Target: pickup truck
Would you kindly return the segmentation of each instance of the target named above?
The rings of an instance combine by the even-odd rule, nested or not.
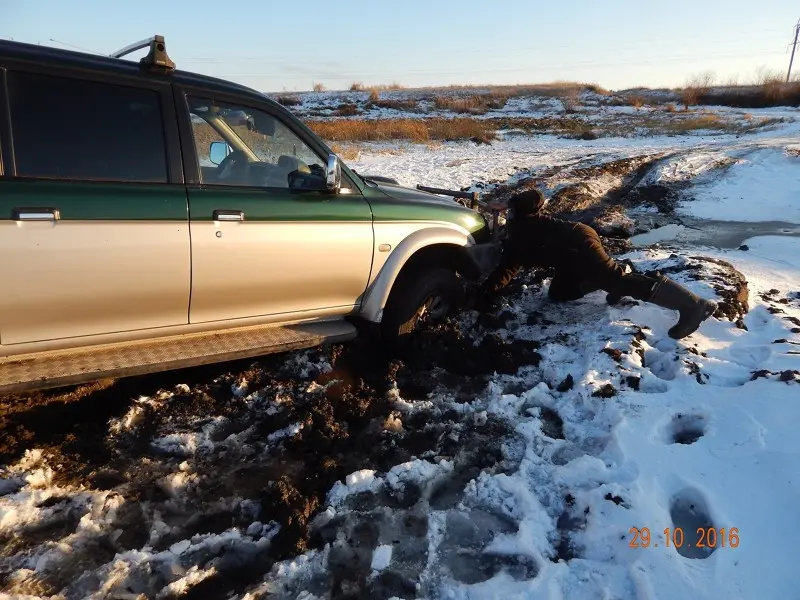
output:
[[[228,81],[177,70],[168,55],[163,36],[155,36],[106,56],[0,40],[0,339],[0,392],[8,393],[146,373],[274,353],[352,339],[362,331],[377,331],[381,343],[393,344],[430,319],[438,319],[458,305],[466,281],[480,279],[497,261],[490,225],[484,215],[447,197],[397,185],[392,179],[363,177],[347,167],[331,149],[293,114],[265,94]],[[122,58],[136,50],[149,50],[139,61]]]

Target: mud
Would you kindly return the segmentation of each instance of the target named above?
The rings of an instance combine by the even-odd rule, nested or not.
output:
[[[51,594],[67,587],[85,571],[96,569],[116,554],[150,545],[156,552],[198,535],[220,534],[234,528],[245,533],[254,521],[272,522],[269,547],[218,564],[216,574],[191,588],[191,598],[223,598],[261,580],[276,561],[292,557],[323,543],[324,536],[312,536],[312,520],[325,507],[326,493],[347,475],[362,468],[383,472],[413,459],[433,456],[454,460],[455,470],[447,483],[434,490],[428,501],[434,506],[449,506],[456,502],[467,482],[485,469],[496,469],[505,462],[499,446],[510,434],[510,427],[498,421],[466,422],[455,410],[444,416],[430,410],[400,411],[390,391],[395,388],[408,401],[441,392],[458,401],[469,401],[482,392],[490,373],[514,373],[522,366],[539,364],[535,342],[506,342],[490,333],[477,346],[451,322],[416,339],[413,353],[404,361],[385,358],[363,340],[307,353],[308,361],[301,369],[282,355],[255,362],[243,361],[152,376],[0,398],[0,462],[6,465],[19,459],[27,448],[41,448],[59,485],[111,491],[124,497],[127,509],[117,511],[110,529],[123,534],[104,534],[87,548],[76,548],[69,562],[60,563],[27,588]],[[14,557],[41,543],[62,539],[74,533],[86,508],[67,504],[47,525],[23,531],[17,538],[0,540],[6,560],[0,560],[0,591],[16,563]],[[335,597],[348,587],[388,597],[374,586],[403,595],[408,588],[402,576],[387,574],[366,584],[358,567],[341,567],[327,584]],[[414,506],[420,497],[411,490],[384,498],[387,506]],[[167,479],[183,469],[194,481],[176,496]],[[207,436],[192,449],[172,441],[177,434],[195,435],[200,430]],[[167,524],[167,532],[150,539],[156,520]],[[298,432],[272,444],[288,427]]]
[[[683,223],[675,213],[681,195],[687,183],[675,182],[668,185],[644,183],[646,177],[664,161],[671,158],[673,154],[657,153],[600,162],[596,155],[590,155],[571,164],[547,168],[526,176],[523,171],[505,182],[496,182],[483,192],[484,200],[490,203],[507,201],[512,195],[529,189],[554,190],[544,210],[544,214],[567,220],[588,224],[600,234],[608,252],[621,253],[631,249],[630,237],[674,222]],[[634,208],[655,208],[656,212],[631,217],[627,212]],[[603,182],[604,191],[597,191],[596,182]]]

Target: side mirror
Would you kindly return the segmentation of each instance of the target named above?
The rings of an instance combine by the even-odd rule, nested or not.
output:
[[[341,186],[341,165],[338,157],[336,154],[331,153],[328,157],[326,172],[326,186],[329,192],[339,193]]]
[[[230,147],[225,141],[215,141],[210,144],[209,159],[212,164],[218,165],[232,152]]]

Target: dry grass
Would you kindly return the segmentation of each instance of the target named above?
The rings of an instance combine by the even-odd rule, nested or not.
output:
[[[468,139],[488,143],[495,138],[493,127],[486,122],[468,118],[458,118],[450,119],[432,118],[430,119],[400,119],[354,120],[341,119],[325,121],[313,121],[306,123],[315,133],[328,142],[352,142],[406,140],[417,142],[425,142],[431,140],[451,141]]]
[[[586,90],[594,92],[601,95],[609,95],[609,91],[595,83],[590,83],[567,81],[557,81],[545,83],[506,85],[473,86],[463,85],[455,85],[447,86],[447,89],[473,90],[477,87],[489,90],[489,92],[498,96],[511,97],[530,96],[561,97],[570,90],[576,89],[580,92]]]
[[[645,104],[646,100],[643,96],[639,95],[634,95],[629,97],[630,105],[637,109],[641,109]]]
[[[591,83],[587,84],[584,84],[585,88],[599,95],[607,96],[610,95],[610,91],[597,84]]]
[[[282,95],[277,97],[276,101],[285,106],[295,106],[301,104],[301,100],[296,96]]]
[[[783,123],[784,119],[776,118],[764,118],[756,119],[745,114],[743,122],[710,112],[683,113],[665,118],[666,114],[660,118],[657,113],[651,113],[648,117],[626,124],[627,128],[634,127],[640,130],[645,129],[649,135],[683,135],[695,131],[707,130],[716,132],[734,134],[744,134],[760,130],[766,127]]]
[[[367,101],[366,107],[369,108],[374,107],[392,109],[403,111],[409,111],[418,112],[418,101],[411,99],[381,99],[380,92],[374,89],[371,91]]]
[[[569,114],[576,112],[577,108],[580,103],[580,97],[581,89],[576,87],[565,89],[564,93],[559,98],[564,108],[564,111]]]
[[[800,81],[785,82],[785,75],[777,71],[762,68],[758,70],[750,85],[738,85],[738,77],[730,78],[725,85],[714,86],[714,74],[710,72],[702,73],[689,79],[686,87],[678,91],[687,110],[692,105],[719,105],[743,108],[762,108],[778,106],[800,106]]]
[[[691,87],[686,87],[681,92],[681,100],[687,112],[691,106],[698,104],[701,97],[699,90],[695,88]]]
[[[366,85],[362,82],[353,82],[348,91],[368,91],[375,92],[396,90],[405,89],[402,85],[397,82],[393,82],[389,84]]]
[[[398,111],[419,112],[418,100],[408,99],[405,100],[401,99],[379,99],[370,103],[375,107],[398,110]]]
[[[347,161],[353,161],[358,159],[360,155],[360,150],[355,146],[348,144],[341,144],[335,143],[331,145],[331,150],[341,158]]]
[[[727,123],[718,115],[714,114],[705,114],[701,115],[695,116],[677,120],[669,120],[663,123],[661,127],[665,132],[678,134],[705,129],[726,130],[730,126],[734,128],[733,124]]]
[[[763,108],[779,106],[800,106],[800,82],[792,82],[786,83],[781,80],[773,80],[764,82],[756,86],[741,86],[733,88],[724,88],[712,89],[699,96],[696,103],[704,105],[720,105],[741,108]]]
[[[356,116],[361,112],[356,104],[350,103],[345,103],[339,105],[334,111],[334,115],[346,117],[347,116]]]
[[[404,86],[397,82],[393,82],[389,84],[372,85],[367,88],[372,91],[394,91],[404,89]]]
[[[325,86],[321,83],[315,81],[312,85],[312,90],[315,92],[322,92],[326,90]]]
[[[494,93],[465,96],[436,96],[433,100],[435,108],[461,114],[466,114],[479,115],[484,114],[490,110],[495,110],[503,108],[507,102],[508,98]]]

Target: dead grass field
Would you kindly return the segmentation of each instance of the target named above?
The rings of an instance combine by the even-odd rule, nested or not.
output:
[[[706,105],[719,105],[742,108],[764,108],[778,106],[800,106],[800,82],[786,82],[772,80],[757,86],[741,86],[725,88],[711,88],[700,92],[695,103]]]
[[[534,118],[530,117],[503,117],[480,119],[470,117],[411,119],[386,119],[364,120],[337,119],[324,121],[310,120],[307,125],[329,143],[407,140],[415,142],[471,140],[488,143],[495,139],[497,130],[517,130],[528,134],[543,133],[578,139],[592,140],[599,137],[644,135],[679,135],[697,131],[712,131],[722,133],[743,134],[781,123],[783,119],[773,118],[751,118],[743,120],[731,119],[706,111],[676,113],[665,110],[623,115],[620,119],[603,122],[588,122],[576,116]]]
[[[460,86],[456,85],[439,88],[428,88],[432,90],[473,90],[478,89],[485,90],[489,93],[501,97],[539,96],[550,97],[561,97],[574,91],[590,91],[602,95],[608,95],[610,92],[598,84],[592,83],[569,81],[556,81],[547,83],[529,84],[473,86]]]
[[[450,111],[455,113],[464,114],[482,115],[486,113],[490,110],[495,110],[502,109],[508,101],[508,97],[494,93],[464,96],[435,96],[433,102],[436,109]]]
[[[404,140],[423,142],[433,140],[450,141],[470,139],[485,143],[492,141],[495,137],[495,128],[490,122],[469,118],[430,118],[428,119],[394,119],[360,120],[337,119],[326,121],[311,121],[306,124],[318,135],[328,142],[354,142]]]

